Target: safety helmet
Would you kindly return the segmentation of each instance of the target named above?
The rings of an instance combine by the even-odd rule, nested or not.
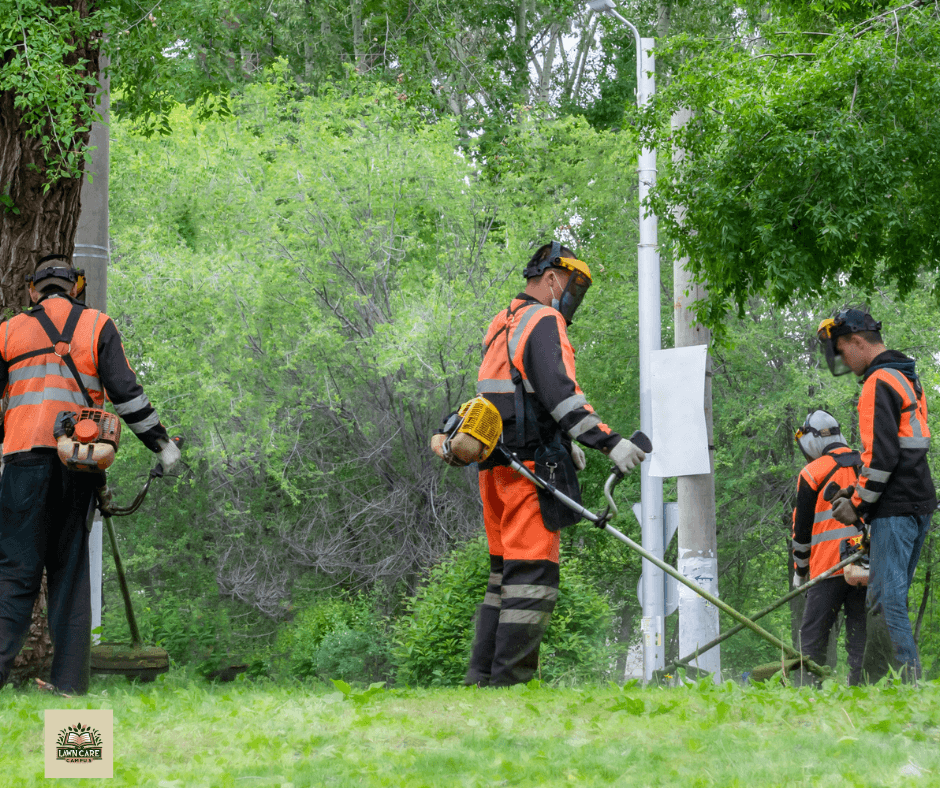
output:
[[[795,434],[796,441],[804,456],[810,461],[817,459],[821,456],[826,448],[833,444],[846,445],[841,435],[840,425],[833,415],[824,410],[815,410],[808,415],[803,424]]]
[[[817,330],[817,337],[820,343],[830,370],[834,376],[844,375],[852,371],[846,364],[836,349],[836,339],[840,336],[867,331],[880,331],[882,323],[875,320],[870,314],[858,309],[841,310],[834,318],[823,319]]]
[[[26,276],[26,283],[30,289],[42,293],[49,289],[56,288],[69,292],[77,283],[77,296],[81,295],[85,288],[85,273],[83,269],[76,269],[72,267],[70,258],[66,256],[57,254],[43,256],[38,262],[34,273]],[[55,261],[64,261],[64,265],[55,265]]]
[[[569,271],[570,275],[564,290],[559,298],[553,298],[552,306],[561,313],[567,325],[571,324],[574,316],[592,282],[590,270],[586,263],[573,257],[565,257],[561,255],[562,247],[559,242],[553,240],[547,254],[544,254],[545,246],[539,248],[523,270],[523,276],[528,279],[542,275],[548,268],[557,268]]]

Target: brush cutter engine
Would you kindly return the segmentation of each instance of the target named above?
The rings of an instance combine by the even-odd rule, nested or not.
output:
[[[464,466],[474,462],[481,462],[489,457],[496,446],[502,433],[502,422],[499,412],[491,402],[482,396],[478,396],[460,406],[457,412],[452,414],[447,418],[442,430],[432,437],[431,449],[448,464],[455,466]]]
[[[114,461],[119,444],[121,428],[120,420],[116,415],[100,409],[84,408],[77,413],[73,411],[61,411],[54,422],[53,434],[57,442],[57,452],[60,459],[69,469],[79,471],[98,472],[106,470]]]

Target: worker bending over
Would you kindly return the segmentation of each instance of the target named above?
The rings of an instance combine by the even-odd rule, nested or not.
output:
[[[861,461],[859,453],[850,449],[843,440],[839,422],[825,410],[817,410],[809,414],[796,435],[797,444],[809,463],[799,473],[796,507],[793,512],[792,544],[794,561],[793,586],[798,587],[829,570],[840,561],[840,543],[861,533],[854,525],[844,525],[833,517],[831,502],[825,501],[824,492],[833,481],[841,488],[855,484]],[[800,631],[799,651],[819,665],[826,664],[829,636],[840,611],[844,609],[846,626],[846,645],[849,667],[849,685],[860,684],[865,644],[865,586],[848,584],[841,570],[808,589]]]

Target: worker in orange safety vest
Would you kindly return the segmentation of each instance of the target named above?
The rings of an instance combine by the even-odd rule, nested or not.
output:
[[[833,501],[833,516],[845,525],[864,524],[870,531],[870,568],[867,597],[867,633],[863,672],[868,682],[876,681],[892,668],[906,680],[916,682],[922,672],[908,611],[908,594],[937,499],[927,459],[930,443],[925,389],[916,372],[914,360],[885,346],[881,334],[881,323],[862,310],[847,309],[823,321],[816,332],[831,372],[836,375],[852,372],[862,379],[862,390],[858,401],[859,429],[863,446],[862,463],[857,486],[842,489]]]
[[[0,688],[7,680],[28,632],[44,568],[48,578],[48,620],[54,650],[50,683],[60,692],[82,694],[88,690],[91,637],[91,607],[87,528],[96,488],[103,484],[101,473],[68,469],[58,457],[53,427],[59,412],[103,407],[106,394],[127,425],[147,447],[159,455],[166,471],[181,457],[128,364],[117,328],[106,315],[77,301],[84,286],[84,272],[74,269],[67,255],[42,256],[28,280],[33,307],[0,324],[0,389],[3,393],[2,445],[3,471],[0,481]]]
[[[538,475],[575,500],[581,500],[575,472],[585,467],[585,455],[578,443],[604,453],[623,474],[629,472],[646,457],[644,451],[600,421],[576,381],[574,352],[566,332],[592,281],[588,266],[557,241],[540,246],[524,269],[526,288],[493,320],[484,338],[484,357],[479,372],[476,392],[494,404],[503,420],[503,447]],[[530,681],[538,667],[539,648],[559,594],[559,531],[580,519],[544,491],[509,467],[502,451],[496,451],[479,466],[479,484],[490,556],[490,576],[483,602],[478,609],[476,632],[465,684],[483,686],[503,686]]]
[[[822,409],[809,414],[795,436],[797,444],[809,463],[799,473],[796,505],[793,512],[792,546],[794,562],[793,584],[795,588],[829,570],[840,561],[840,545],[843,539],[854,537],[860,533],[856,526],[842,524],[834,518],[831,503],[825,500],[824,492],[833,481],[841,488],[855,484],[861,461],[859,453],[849,448],[843,440],[839,423],[831,414]],[[847,583],[841,570],[806,591],[806,600],[800,631],[799,651],[818,664],[826,664],[829,636],[840,612],[844,610],[850,686],[861,682],[865,640],[865,587]]]

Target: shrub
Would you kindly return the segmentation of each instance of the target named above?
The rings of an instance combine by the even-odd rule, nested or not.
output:
[[[388,680],[391,666],[390,649],[387,639],[381,629],[368,631],[349,629],[338,629],[327,634],[322,640],[316,656],[316,674],[323,679],[340,678],[349,683],[358,683],[369,684],[380,681]]]
[[[488,550],[485,538],[481,537],[452,552],[430,572],[429,582],[407,603],[408,613],[397,620],[393,639],[398,681],[420,685],[458,685],[464,677],[475,631],[474,612],[483,597],[489,573]],[[605,597],[591,585],[577,559],[567,559],[562,562],[559,599],[541,647],[540,670],[542,680],[552,682],[603,679],[612,665],[613,650],[607,645],[612,631],[613,617]]]
[[[389,650],[385,623],[375,611],[372,598],[361,594],[347,598],[335,597],[317,600],[298,614],[290,627],[284,628],[278,636],[276,651],[287,657],[287,672],[298,678],[320,677],[324,679],[341,678],[349,682],[370,682],[387,679],[390,666]]]

